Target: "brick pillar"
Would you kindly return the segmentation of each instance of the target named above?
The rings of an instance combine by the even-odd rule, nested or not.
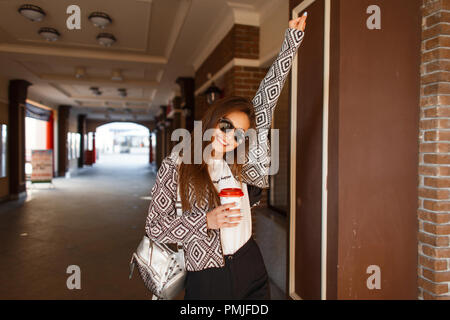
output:
[[[247,98],[247,99],[252,100],[256,92],[259,87],[261,81],[267,73],[268,68],[249,67],[241,66],[235,66],[225,74],[225,82],[224,95],[235,95]]]
[[[181,93],[181,102],[180,106],[184,113],[182,121],[182,127],[188,130],[188,131],[192,131],[194,126],[193,126],[195,118],[195,110],[196,106],[195,93],[194,95],[195,89],[195,79],[187,77],[180,77],[176,79],[176,83],[179,85]]]
[[[198,69],[195,75],[195,84],[196,88],[201,87],[208,79],[208,74],[214,75],[222,68],[233,59],[237,58],[242,59],[259,59],[259,28],[254,26],[235,24],[232,28]],[[232,95],[238,95],[252,99],[259,85],[259,83],[265,74],[265,68],[234,66],[224,75],[224,87],[222,88],[225,96]],[[195,120],[200,120],[208,106],[203,95],[196,96]]]
[[[450,105],[449,86],[450,76],[449,72],[450,46],[450,1],[444,0],[423,0],[422,15],[423,19],[422,28],[421,98],[419,171],[419,186],[418,217],[419,221],[418,242],[419,251],[418,274],[419,299],[450,299],[450,154]]]

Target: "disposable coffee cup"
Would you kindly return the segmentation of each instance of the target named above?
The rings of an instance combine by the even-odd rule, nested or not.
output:
[[[223,188],[219,194],[221,205],[229,204],[230,203],[236,203],[236,206],[230,208],[230,210],[235,209],[241,209],[241,207],[242,199],[244,195],[243,191],[239,188]],[[240,216],[243,214],[234,214],[232,215],[228,215],[231,217],[236,216]]]

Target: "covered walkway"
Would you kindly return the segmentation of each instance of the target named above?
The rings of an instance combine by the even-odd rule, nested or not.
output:
[[[145,155],[143,161],[136,155],[114,155],[93,166],[81,169],[77,175],[69,179],[57,178],[53,179],[54,189],[48,189],[42,185],[32,186],[27,199],[17,202],[9,202],[0,205],[0,253],[1,257],[0,270],[0,298],[5,299],[142,299],[150,296],[136,272],[132,281],[128,280],[128,262],[132,251],[138,243],[144,232],[144,223],[149,203],[148,196],[155,177]],[[70,275],[65,273],[68,265],[78,265],[81,269],[81,290],[69,290],[66,286],[66,280]]]
[[[150,299],[151,295],[144,286],[136,270],[131,281],[128,278],[130,256],[142,237],[148,208],[150,191],[155,179],[155,167],[146,163],[148,155],[126,154],[102,155],[101,160],[93,166],[80,169],[77,175],[68,179],[60,177],[53,180],[53,188],[46,185],[34,185],[28,187],[28,197],[21,201],[0,204],[0,299]],[[267,267],[270,276],[283,283],[285,264],[275,263],[280,252],[274,249],[274,244],[283,243],[283,238],[273,242],[274,234],[266,238],[257,237],[265,260],[270,263]],[[254,211],[255,227],[264,234],[273,232],[267,223],[273,220],[266,217],[271,211],[267,208]],[[66,285],[67,278],[71,275],[65,272],[70,265],[78,265],[81,270],[81,290],[69,290]],[[272,299],[285,299],[284,293],[271,281]]]

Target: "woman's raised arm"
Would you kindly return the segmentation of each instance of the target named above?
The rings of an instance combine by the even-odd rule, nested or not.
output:
[[[268,178],[270,163],[270,149],[268,135],[272,121],[272,116],[282,89],[291,68],[293,59],[304,38],[304,31],[306,24],[306,14],[289,22],[289,27],[285,32],[285,37],[278,55],[262,81],[252,101],[255,109],[256,131],[257,143],[251,144],[247,158],[243,168],[243,180],[248,184],[261,188],[269,187]]]
[[[285,32],[285,36],[279,53],[266,75],[261,82],[259,87],[252,102],[255,108],[256,118],[256,125],[258,129],[265,128],[270,129],[271,125],[272,112],[275,107],[286,79],[291,68],[293,59],[297,51],[303,40],[306,23],[306,14],[300,17],[289,21],[289,27]]]

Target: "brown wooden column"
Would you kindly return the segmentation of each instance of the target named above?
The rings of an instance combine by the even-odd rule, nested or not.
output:
[[[68,168],[68,153],[67,138],[69,122],[70,106],[66,105],[60,105],[58,111],[58,170],[58,176],[64,176]]]
[[[160,106],[161,110],[161,116],[162,130],[160,131],[161,137],[161,156],[162,154],[161,162],[167,155],[168,146],[167,139],[167,132],[168,130],[166,124],[167,117],[166,111],[167,113],[167,106]]]
[[[324,81],[325,0],[315,0],[308,8],[308,22],[304,40],[298,56],[298,77],[292,81],[292,88],[297,94],[294,142],[298,148],[291,159],[291,168],[296,174],[291,189],[291,225],[295,238],[291,244],[293,289],[290,293],[294,298],[319,299],[326,292],[326,299],[417,299],[418,224],[417,219],[418,192],[417,187],[420,86],[421,20],[421,0],[377,1],[382,17],[380,30],[366,28],[366,21],[371,16],[365,12],[372,2],[357,0],[331,0],[331,13],[329,82]],[[300,0],[290,0],[290,10],[305,2]],[[324,84],[329,84],[329,100],[324,102]],[[380,288],[372,287],[374,277],[380,277]],[[321,187],[325,168],[327,172],[325,188]],[[323,190],[327,191],[325,208],[322,201]],[[326,233],[326,248],[321,237],[324,228]],[[323,139],[323,124],[327,125],[327,136]],[[327,143],[327,154],[322,151],[323,142]],[[323,121],[323,111],[328,111],[328,117]],[[322,225],[322,217],[326,218],[326,225]]]
[[[32,84],[27,81],[23,80],[11,80],[9,84],[9,117],[8,140],[9,179],[10,195],[12,199],[17,199],[22,193],[26,192],[25,167],[25,106],[27,95],[27,88]]]
[[[152,137],[152,132],[153,131],[149,130],[149,162],[150,164],[153,163],[154,159],[153,161],[153,154]]]
[[[162,138],[162,129],[158,126],[156,130],[155,129],[156,139],[156,165],[158,169],[160,165],[161,165],[163,157]]]
[[[84,140],[84,135],[86,132],[86,115],[84,114],[79,114],[78,117],[78,133],[79,133],[81,137],[80,142],[80,156],[78,159],[78,168],[82,168],[84,164],[84,147],[85,149]]]

